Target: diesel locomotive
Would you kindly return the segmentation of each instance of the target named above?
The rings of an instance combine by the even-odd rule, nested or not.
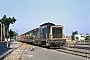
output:
[[[66,39],[64,35],[64,30],[62,25],[56,25],[52,23],[48,22],[46,23],[45,23],[39,26],[41,27],[37,28],[36,28],[25,33],[21,35],[20,36],[20,41],[31,43],[35,44],[36,45],[47,46],[52,47],[61,46],[66,44]]]

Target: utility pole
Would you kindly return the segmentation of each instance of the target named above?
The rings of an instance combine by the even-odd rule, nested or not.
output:
[[[2,40],[2,23],[0,21],[1,27],[1,42]]]
[[[66,30],[66,37],[68,37],[68,30]]]
[[[15,36],[15,41],[17,39],[18,31],[18,29],[17,29],[14,34]]]

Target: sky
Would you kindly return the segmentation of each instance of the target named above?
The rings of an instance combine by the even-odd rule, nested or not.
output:
[[[80,34],[90,33],[90,0],[0,0],[0,19],[4,16],[2,15],[6,15],[8,17],[14,17],[18,20],[15,23],[10,25],[10,29],[11,29],[18,32],[20,34],[22,34],[26,32],[35,28],[39,27],[39,25],[40,25],[47,22],[51,22],[57,25],[61,25],[64,26],[64,34],[70,36],[73,31],[78,31],[79,35]]]

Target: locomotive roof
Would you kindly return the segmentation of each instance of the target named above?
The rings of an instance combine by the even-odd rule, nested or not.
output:
[[[49,25],[48,24],[52,25],[56,25],[55,24],[48,22],[46,23],[45,23],[39,26]]]
[[[24,34],[30,33],[30,32],[35,30],[39,28],[35,28],[35,29],[28,31],[20,35],[26,35]]]

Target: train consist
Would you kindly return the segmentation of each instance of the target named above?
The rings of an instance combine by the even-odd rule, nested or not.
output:
[[[45,46],[54,47],[64,45],[66,43],[66,39],[65,39],[63,31],[64,31],[63,28],[64,27],[60,25],[56,25],[52,23],[48,22],[46,23],[45,23],[39,26],[41,27],[37,28],[36,28],[21,35],[20,36],[20,40],[19,38],[20,41],[32,43],[38,45]]]

